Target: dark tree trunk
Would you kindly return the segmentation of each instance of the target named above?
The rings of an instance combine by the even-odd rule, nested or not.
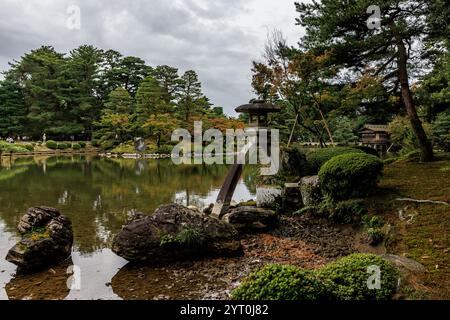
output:
[[[397,64],[398,66],[398,77],[401,87],[402,98],[413,130],[418,141],[421,151],[421,160],[427,162],[434,159],[432,147],[423,128],[421,121],[418,116],[409,85],[407,66],[407,52],[403,40],[397,33],[396,35],[398,54]]]

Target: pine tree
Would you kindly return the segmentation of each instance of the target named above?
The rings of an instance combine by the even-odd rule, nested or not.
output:
[[[370,0],[323,0],[310,3],[297,3],[296,7],[300,17],[296,20],[298,24],[306,28],[306,33],[301,42],[304,47],[317,53],[328,51],[333,52],[335,64],[347,69],[356,73],[368,68],[373,69],[373,75],[382,77],[386,81],[391,81],[392,92],[399,90],[412,127],[420,146],[422,153],[422,160],[429,161],[433,159],[433,151],[418,115],[410,86],[412,67],[411,63],[416,60],[418,65],[426,52],[425,47],[417,46],[413,47],[414,43],[433,40],[435,45],[439,34],[447,31],[444,23],[440,24],[430,23],[430,17],[447,20],[444,13],[448,11],[444,1],[411,1],[387,0],[376,3]],[[374,4],[378,4],[380,9],[380,28],[369,28],[368,23],[371,13],[367,13],[369,7]]]

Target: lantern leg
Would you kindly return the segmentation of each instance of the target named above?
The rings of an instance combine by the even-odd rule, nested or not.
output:
[[[216,217],[216,218],[220,218],[228,211],[232,197],[243,170],[243,164],[233,164],[233,165],[227,175],[225,181],[222,186],[219,193],[213,208],[212,211],[212,215]]]

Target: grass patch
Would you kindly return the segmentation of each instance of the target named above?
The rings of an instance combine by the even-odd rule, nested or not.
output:
[[[401,197],[406,197],[416,199],[424,199],[450,202],[450,173],[441,169],[450,167],[450,154],[437,154],[437,160],[430,163],[406,162],[396,162],[386,167],[380,183],[380,192],[366,200],[369,213],[383,216],[384,220],[392,225],[394,231],[386,242],[387,252],[399,255],[404,255],[417,261],[425,266],[428,272],[419,276],[420,286],[411,290],[412,294],[407,298],[427,297],[433,299],[450,299],[450,207],[437,204],[420,204],[397,201],[395,199]],[[413,215],[413,220],[409,223],[399,218],[399,210],[403,210],[403,215]]]

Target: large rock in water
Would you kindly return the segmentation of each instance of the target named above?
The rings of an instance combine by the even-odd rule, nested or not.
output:
[[[142,262],[155,264],[199,258],[206,256],[231,256],[243,254],[242,246],[239,240],[236,240],[237,232],[233,226],[220,220],[189,209],[179,204],[161,205],[151,216],[141,217],[128,223],[114,238],[112,248],[115,253],[129,261]]]
[[[221,218],[228,223],[234,226],[239,232],[256,231],[266,231],[272,229],[277,225],[278,221],[278,216],[274,211],[266,209],[248,206],[241,206],[230,210]]]
[[[26,214],[22,217],[18,225],[18,229],[22,234],[22,240],[17,243],[14,247],[10,249],[6,257],[6,260],[17,265],[20,272],[30,272],[54,265],[66,259],[70,256],[73,242],[73,234],[70,220],[66,217],[60,214],[56,209],[43,206],[33,207],[28,209]]]

